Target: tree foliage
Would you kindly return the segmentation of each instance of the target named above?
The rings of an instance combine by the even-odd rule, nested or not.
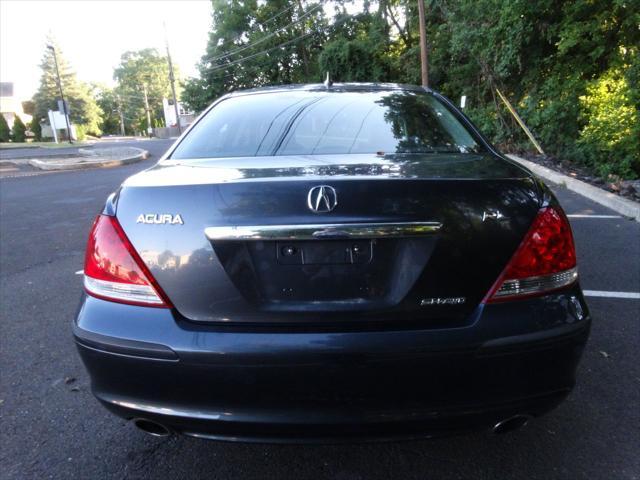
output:
[[[90,86],[92,94],[103,113],[101,119],[100,128],[104,134],[120,134],[120,120],[119,116],[117,95],[114,89],[102,84],[94,84]]]
[[[578,150],[584,161],[592,166],[602,175],[640,171],[640,116],[637,109],[630,103],[631,89],[627,80],[620,69],[613,69],[587,84],[585,95],[579,98],[581,106],[581,119],[584,125],[577,141]],[[607,160],[601,163],[599,159]]]
[[[640,150],[629,148],[622,150],[606,139],[607,135],[596,135],[594,120],[601,128],[615,128],[634,144],[629,131],[595,120],[597,108],[594,103],[598,83],[606,89],[613,84],[612,72],[617,72],[618,88],[599,104],[602,110],[605,102],[627,111],[637,111],[639,105],[631,103],[625,72],[637,58],[640,39],[637,26],[640,19],[638,5],[631,2],[603,0],[560,2],[554,0],[480,1],[471,2],[440,2],[441,27],[449,30],[450,40],[431,46],[439,62],[454,61],[450,68],[439,67],[440,82],[435,85],[454,97],[465,92],[476,102],[469,113],[500,143],[523,143],[522,134],[495,99],[493,94],[497,86],[512,100],[529,126],[539,138],[548,152],[571,159],[591,163],[602,173],[612,173],[632,177],[640,174],[638,159]],[[631,123],[633,115],[629,114],[626,119]],[[466,76],[460,69],[467,69]]]
[[[118,82],[113,94],[103,98],[103,102],[117,107],[116,103],[120,102],[125,119],[126,130],[131,133],[146,130],[148,126],[144,101],[144,90],[146,86],[153,127],[154,120],[163,119],[162,99],[171,97],[168,62],[166,57],[161,55],[156,49],[145,49],[125,52],[121,57],[120,64],[114,69],[114,79]],[[176,66],[174,64],[174,75],[178,78],[179,74]]]
[[[526,138],[495,93],[499,88],[511,101],[548,153],[592,166],[602,175],[612,173],[627,177],[640,177],[640,98],[639,89],[640,3],[623,0],[578,0],[567,2],[552,0],[426,0],[430,85],[451,98],[468,97],[467,113],[494,142],[507,149],[531,148]],[[272,84],[321,81],[326,70],[337,81],[374,81],[419,84],[420,78],[419,30],[416,0],[364,0],[362,11],[355,13],[353,1],[334,0],[332,16],[316,1],[253,0],[245,1],[212,0],[213,22],[207,49],[199,65],[200,77],[185,82],[183,100],[198,112],[222,94],[237,89]]]
[[[28,115],[34,116],[35,112],[35,104],[32,100],[29,100],[21,102],[23,112]]]
[[[204,109],[212,100],[232,90],[271,84],[284,84],[317,81],[321,75],[319,71],[318,58],[323,45],[328,38],[327,23],[321,2],[274,0],[259,3],[255,0],[242,1],[212,0],[214,28],[210,33],[206,51],[199,65],[200,78],[187,81],[184,85],[183,101],[191,108],[197,111]]]
[[[54,47],[56,51],[60,77],[64,95],[70,107],[70,117],[71,123],[80,126],[89,133],[95,135],[100,135],[99,123],[102,113],[91,94],[87,85],[77,80],[75,73],[70,68],[64,56],[54,40],[50,38],[46,42]],[[33,101],[35,103],[34,120],[47,119],[48,110],[58,110],[58,102],[60,98],[53,52],[46,47],[40,66],[42,70],[39,89],[34,96]]]
[[[26,134],[26,126],[18,115],[16,115],[14,121],[13,126],[11,132],[11,140],[17,143],[21,143],[25,142],[26,137],[25,132]]]
[[[364,12],[356,15],[349,15],[343,11],[338,14],[335,19],[331,39],[325,44],[319,57],[320,71],[325,72],[330,72],[334,79],[347,82],[352,81],[368,82],[373,81],[384,81],[399,76],[394,67],[393,44],[390,34],[390,24],[386,18],[387,14],[382,2],[376,12],[369,11],[369,5],[365,3]]]

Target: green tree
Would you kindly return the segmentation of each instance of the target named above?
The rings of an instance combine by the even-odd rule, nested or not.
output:
[[[21,143],[25,142],[25,138],[26,126],[18,115],[16,115],[14,121],[11,134],[11,140],[17,143]]]
[[[155,119],[164,119],[162,104],[162,99],[171,97],[168,62],[166,57],[161,55],[156,49],[144,49],[137,51],[127,51],[121,57],[120,64],[114,69],[114,78],[117,82],[114,94],[121,103],[125,119],[126,130],[130,132],[146,131],[147,123],[144,99],[144,88],[146,87],[151,117],[153,125]],[[174,64],[174,75],[179,78],[178,68]],[[109,101],[113,101],[113,97]]]
[[[103,134],[120,134],[120,122],[118,110],[118,102],[115,90],[105,85],[93,84],[91,87],[92,94],[103,112],[100,128]]]
[[[529,141],[495,94],[499,88],[511,101],[549,154],[590,166],[603,175],[613,173],[628,177],[640,177],[640,120],[640,62],[637,57],[640,43],[640,3],[626,0],[575,0],[567,3],[554,0],[426,0],[430,86],[455,99],[465,94],[469,100],[466,112],[490,138],[503,149],[531,149]],[[326,70],[338,81],[381,81],[416,84],[420,82],[420,62],[418,12],[416,0],[363,0],[361,12],[354,13],[352,0],[332,1],[334,14],[330,17],[313,1],[287,2],[282,0],[246,1],[212,0],[213,20],[208,44],[199,66],[199,78],[188,80],[184,86],[184,101],[198,112],[213,100],[231,90],[271,84],[321,81]]]
[[[0,142],[7,142],[10,140],[11,132],[8,124],[6,120],[2,114],[0,112]]]
[[[102,112],[93,98],[87,85],[77,80],[75,73],[70,68],[65,58],[54,40],[49,38],[47,43],[53,45],[56,51],[63,93],[70,107],[70,119],[72,124],[82,126],[84,130],[91,134],[96,135],[100,134],[99,126],[101,119]],[[50,48],[46,48],[40,66],[42,70],[39,89],[34,96],[33,100],[35,104],[35,118],[47,118],[48,110],[58,110],[58,101],[60,97],[58,86],[53,53]]]
[[[263,2],[252,0],[244,2],[221,0],[212,0],[214,27],[210,33],[206,51],[199,64],[200,79],[189,79],[183,86],[184,90],[183,99],[186,105],[196,111],[201,111],[217,97],[232,90],[272,84],[281,84],[320,81],[322,76],[319,68],[318,57],[327,35],[327,23],[321,2],[274,0]]]
[[[637,28],[640,17],[638,4],[615,0],[559,2],[552,0],[485,0],[465,1],[439,0],[432,3],[428,23],[428,36],[431,48],[430,65],[434,86],[449,96],[469,95],[471,106],[467,112],[494,141],[507,146],[530,147],[521,131],[496,98],[494,89],[499,88],[510,98],[528,125],[538,137],[548,153],[576,161],[585,161],[584,131],[595,111],[587,101],[580,101],[588,92],[593,82],[606,77],[611,69],[618,69],[623,77],[637,56],[640,34]],[[611,145],[590,158],[590,162],[610,163],[622,166],[634,163],[621,160],[621,151]],[[628,176],[640,174],[637,169],[633,175],[627,167],[613,169]],[[617,99],[618,104],[630,105],[628,100]],[[586,150],[595,151],[593,142]]]
[[[390,34],[391,26],[387,20],[388,12],[386,8],[386,2],[380,1],[377,11],[369,11],[369,5],[365,3],[364,11],[356,15],[350,15],[343,13],[336,17],[334,24],[338,26],[332,31],[332,39],[325,44],[319,57],[320,68],[322,72],[329,72],[336,81],[382,82],[393,81],[398,77],[393,60],[394,54],[392,50],[394,42]]]

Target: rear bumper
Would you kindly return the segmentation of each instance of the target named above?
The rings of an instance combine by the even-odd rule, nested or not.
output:
[[[73,331],[82,358],[91,376],[94,394],[110,410],[123,418],[148,418],[181,433],[208,438],[251,441],[323,441],[427,437],[490,427],[515,414],[538,416],[557,406],[573,388],[577,365],[590,330],[589,314],[578,320],[569,306],[574,295],[588,312],[578,286],[572,291],[510,304],[479,307],[472,326],[456,329],[388,331],[294,331],[205,326],[186,321],[167,310],[126,306],[84,297]]]

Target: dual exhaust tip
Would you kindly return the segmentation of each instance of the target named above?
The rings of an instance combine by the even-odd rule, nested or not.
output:
[[[502,434],[510,432],[521,428],[528,424],[532,417],[531,415],[519,414],[507,418],[495,424],[491,431],[495,434]]]
[[[144,432],[153,436],[160,437],[166,437],[171,436],[172,432],[169,428],[164,425],[149,419],[141,418],[136,418],[132,420],[136,427]]]
[[[497,423],[493,426],[492,431],[495,434],[504,434],[518,429],[523,427],[531,420],[532,416],[530,415],[519,414],[507,418]],[[158,437],[167,437],[171,435],[172,431],[164,425],[155,421],[143,418],[135,418],[133,421],[134,425],[139,429],[150,435]]]

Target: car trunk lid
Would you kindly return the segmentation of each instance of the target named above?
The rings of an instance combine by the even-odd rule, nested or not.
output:
[[[465,155],[380,156],[371,155],[244,158],[191,162],[167,162],[128,180],[119,193],[117,215],[129,238],[180,314],[194,321],[320,323],[363,321],[424,322],[433,325],[464,325],[519,244],[539,207],[536,185],[527,171],[495,156]],[[333,188],[338,203],[331,212],[315,213],[309,206],[309,193],[321,185]],[[157,214],[158,222],[138,222],[140,215]],[[172,223],[177,214],[183,223]]]

